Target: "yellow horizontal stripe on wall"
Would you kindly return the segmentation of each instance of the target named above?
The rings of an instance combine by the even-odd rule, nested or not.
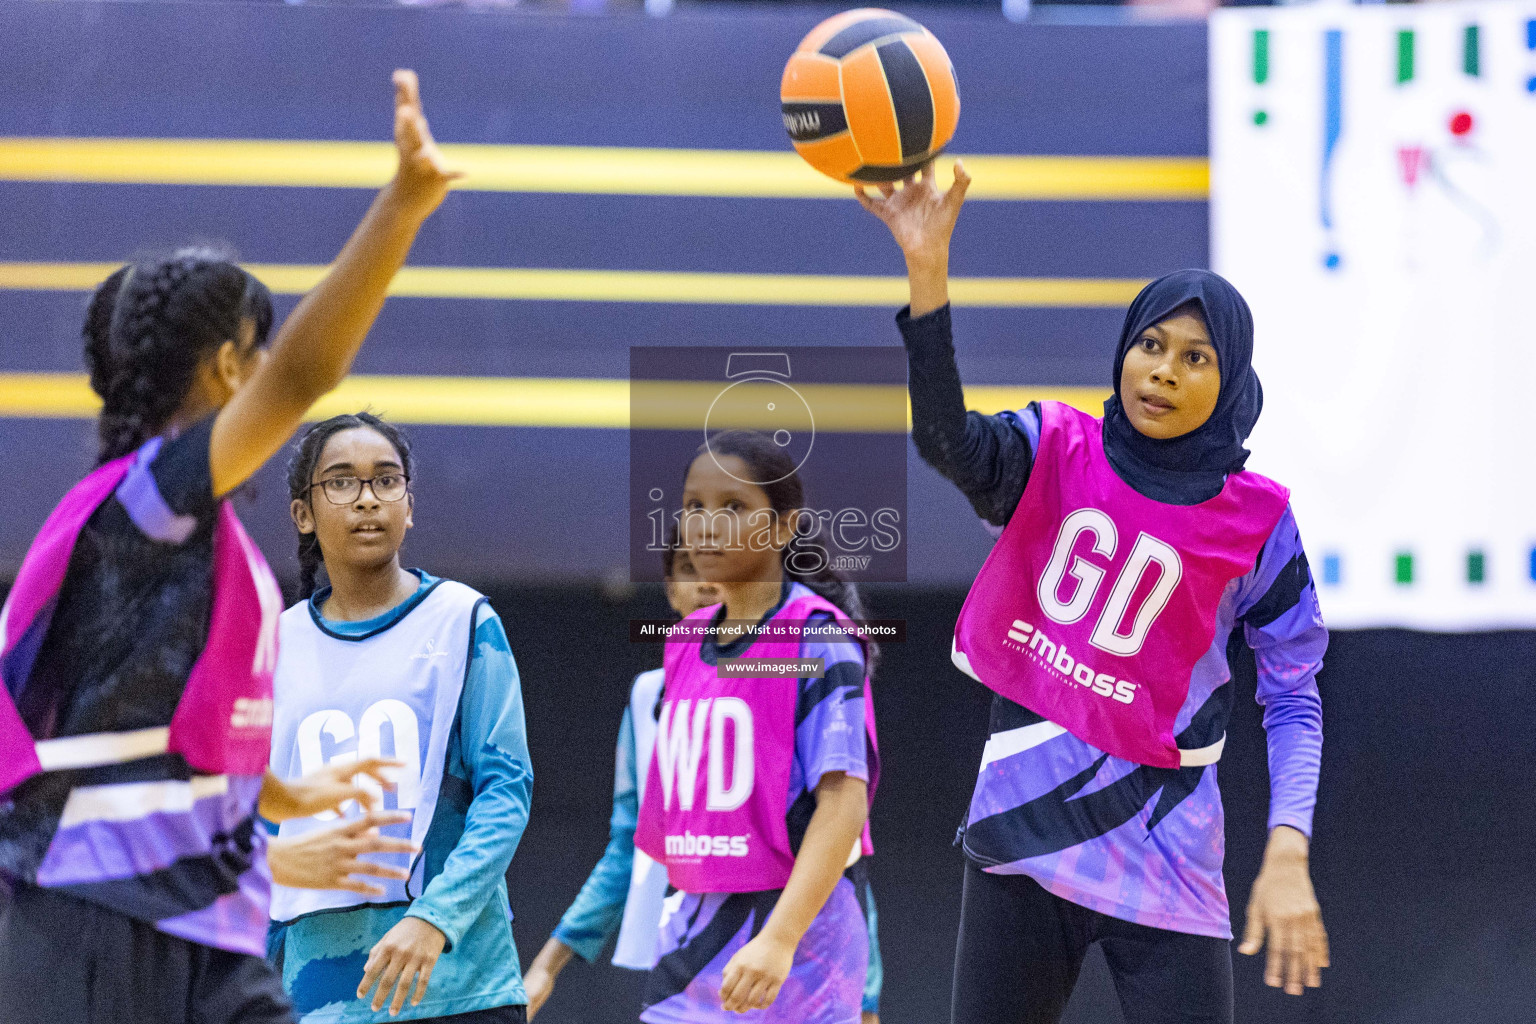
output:
[[[404,297],[433,298],[744,305],[901,306],[908,298],[906,278],[887,276],[753,274],[468,267],[405,267],[395,277],[389,294]],[[1122,307],[1128,304],[1146,281],[1114,278],[953,278],[949,286],[955,306],[1019,308],[1034,307]],[[0,290],[49,291],[89,291],[120,265],[113,263],[71,263],[0,262]],[[244,264],[276,294],[304,294],[320,280],[328,268],[318,265]]]
[[[10,138],[0,138],[0,180],[21,181],[182,185],[377,188],[387,181],[395,166],[393,145],[379,142],[105,138]],[[467,174],[455,188],[477,191],[771,198],[851,198],[851,189],[819,175],[787,147],[784,152],[516,145],[443,145],[444,154]],[[974,182],[969,197],[986,200],[1205,200],[1209,191],[1209,166],[1205,158],[981,155],[963,157]],[[941,182],[947,183],[953,157],[940,160]]]
[[[627,379],[461,377],[354,375],[310,410],[311,420],[369,407],[400,423],[454,426],[551,427],[627,429],[631,423],[631,385]],[[0,418],[92,418],[100,407],[83,374],[47,373],[0,373]],[[894,429],[889,415],[890,387],[818,385],[800,389],[817,411],[817,430],[885,432]],[[1095,388],[978,386],[965,389],[968,406],[984,413],[1020,408],[1035,400],[1058,400],[1098,415],[1109,391]],[[695,429],[702,426],[697,413],[685,407],[670,417],[656,404],[641,412],[650,429]],[[720,385],[691,382],[663,382],[668,393],[699,397],[720,391]]]

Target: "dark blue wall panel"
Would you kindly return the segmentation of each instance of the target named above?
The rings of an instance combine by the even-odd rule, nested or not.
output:
[[[228,4],[1,1],[0,135],[385,140],[389,129],[389,69],[417,67],[436,135],[441,141],[788,150],[777,110],[777,83],[786,56],[827,7],[683,9],[665,21],[628,13],[582,17],[538,12]],[[899,276],[903,261],[882,226],[850,201],[455,192],[426,226],[412,254],[413,265]],[[914,9],[951,51],[965,103],[955,150],[966,153],[1203,156],[1206,148],[1204,26],[1011,25],[990,9]],[[490,572],[503,581],[589,579],[622,566],[626,438],[605,430],[421,427],[423,526],[412,547],[437,572]],[[362,373],[623,378],[631,345],[898,344],[890,307],[749,306],[406,298],[390,300],[356,366]],[[189,241],[220,241],[253,263],[324,264],[335,254],[371,198],[365,189],[0,182],[0,262],[111,262],[164,251]],[[959,276],[1139,279],[1207,261],[1206,203],[1200,201],[972,202],[954,241],[953,272]],[[1104,308],[957,309],[957,347],[968,383],[1102,386],[1121,311]],[[88,464],[90,425],[0,418],[0,443],[28,468],[29,488],[0,516],[0,574],[13,570],[48,506]],[[78,372],[83,292],[0,291],[0,371]],[[974,568],[986,535],[942,526],[969,509],[933,472],[914,462],[909,472],[912,580],[961,583]],[[262,505],[245,513],[274,554],[288,545],[280,494],[264,483]]]

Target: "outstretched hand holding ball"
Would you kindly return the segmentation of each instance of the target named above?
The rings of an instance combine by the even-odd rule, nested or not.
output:
[[[935,171],[931,164],[903,182],[899,189],[890,184],[879,184],[880,198],[870,196],[863,186],[855,188],[855,195],[864,207],[884,222],[903,251],[907,263],[911,298],[910,316],[921,316],[949,302],[947,284],[950,240],[971,179],[960,160],[954,163],[954,181],[944,194],[938,190]]]

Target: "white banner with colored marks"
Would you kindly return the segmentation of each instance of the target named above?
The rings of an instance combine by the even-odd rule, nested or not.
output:
[[[1250,467],[1289,484],[1326,617],[1333,626],[1472,630],[1536,626],[1536,120],[1536,3],[1222,10],[1211,22],[1212,249],[1214,269],[1231,279],[1252,304],[1257,330],[1255,363],[1265,386],[1266,407],[1252,438]]]

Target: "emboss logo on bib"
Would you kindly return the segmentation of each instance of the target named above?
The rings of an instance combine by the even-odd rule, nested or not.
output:
[[[1074,658],[1064,644],[1058,645],[1031,624],[1016,619],[1008,630],[1005,645],[1028,655],[1067,681],[1091,689],[1100,696],[1111,698],[1123,704],[1132,704],[1138,685],[1128,680],[1117,679],[1111,674],[1097,672],[1087,664]]]
[[[657,723],[656,754],[663,791],[663,807],[670,811],[674,798],[682,811],[692,811],[696,802],[698,775],[708,737],[706,810],[714,812],[732,812],[745,804],[753,792],[755,777],[752,710],[746,702],[732,696],[694,700],[665,701]],[[726,752],[727,738],[731,740],[730,758]]]
[[[419,652],[412,656],[412,660],[430,660],[448,657],[448,651],[438,650],[435,645],[435,638],[429,637],[425,642],[423,649]]]
[[[230,727],[235,730],[266,729],[273,724],[273,701],[269,698],[254,698],[242,697],[236,699],[230,720]]]
[[[665,853],[670,858],[693,857],[732,857],[743,858],[748,856],[750,834],[732,835],[695,835],[685,830],[682,835],[670,834],[665,837]]]

